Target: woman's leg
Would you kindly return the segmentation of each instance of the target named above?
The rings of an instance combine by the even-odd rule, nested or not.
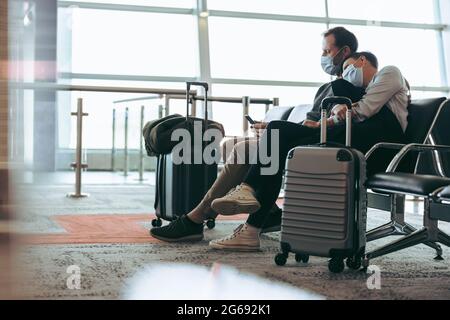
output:
[[[282,177],[285,165],[286,158],[289,151],[307,138],[316,137],[318,133],[318,129],[313,129],[297,124],[284,121],[275,121],[270,123],[266,131],[260,141],[259,147],[263,152],[267,150],[267,154],[272,161],[268,164],[263,164],[258,160],[251,167],[244,181],[245,185],[241,189],[236,191],[237,198],[233,198],[233,194],[216,200],[212,204],[214,210],[228,215],[241,213],[248,209],[250,214],[259,211],[266,213],[272,208],[278,196],[281,187]],[[271,168],[272,174],[269,174],[263,170]],[[235,202],[239,200],[240,206]]]
[[[225,195],[233,188],[242,183],[243,179],[250,168],[249,161],[250,154],[251,156],[257,148],[258,139],[249,139],[235,144],[221,172],[198,206],[188,213],[188,217],[193,221],[197,223],[202,223],[209,218],[215,218],[218,214],[210,208],[212,201]]]
[[[249,251],[255,251],[259,250],[260,246],[259,234],[262,227],[269,216],[270,209],[274,204],[278,197],[281,187],[282,174],[285,166],[285,160],[289,151],[294,147],[304,142],[309,144],[318,141],[318,131],[295,124],[286,122],[272,122],[269,126],[265,134],[270,136],[273,129],[279,130],[279,141],[273,141],[279,144],[279,149],[274,160],[278,161],[279,165],[274,175],[261,175],[261,170],[264,166],[258,164],[252,166],[245,180],[250,185],[254,186],[256,197],[261,204],[261,208],[256,212],[250,215],[246,223],[238,227],[232,235],[216,240],[210,242],[210,246],[215,249],[224,250]],[[249,186],[245,185],[236,193],[240,193],[247,188],[253,189]],[[221,199],[217,199],[213,204],[217,204]],[[269,146],[271,141],[267,140]],[[231,194],[229,198],[234,197]]]

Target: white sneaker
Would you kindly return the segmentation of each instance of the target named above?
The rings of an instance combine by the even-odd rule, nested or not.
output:
[[[253,191],[250,187],[244,185],[240,185],[235,188],[231,190],[228,194],[221,198],[215,199],[211,204],[212,209],[216,212],[223,215],[234,215],[242,213],[247,213],[251,214],[259,210],[261,206],[259,202],[255,197]]]
[[[242,251],[246,252],[253,251],[260,251],[260,241],[259,236],[260,230],[245,223],[240,226],[234,230],[234,233],[228,236],[221,239],[215,240],[210,241],[209,246],[213,248],[213,249],[224,250]]]

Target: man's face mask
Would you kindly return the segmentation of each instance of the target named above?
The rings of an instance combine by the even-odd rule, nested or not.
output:
[[[363,68],[361,67],[356,67],[353,65],[349,65],[344,71],[342,77],[346,80],[351,83],[356,87],[363,87]]]
[[[324,71],[328,74],[333,76],[337,75],[341,72],[341,68],[340,67],[344,59],[344,50],[342,50],[346,47],[343,47],[337,52],[335,56],[331,57],[332,56],[322,56],[321,59],[321,64]]]

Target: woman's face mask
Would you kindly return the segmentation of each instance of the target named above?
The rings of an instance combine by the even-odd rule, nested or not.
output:
[[[363,87],[363,68],[361,67],[356,67],[353,65],[349,65],[344,71],[342,77],[346,80],[351,83],[356,87]]]

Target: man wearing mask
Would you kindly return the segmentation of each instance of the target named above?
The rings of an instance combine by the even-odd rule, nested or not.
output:
[[[199,241],[203,239],[203,222],[218,215],[211,208],[212,200],[222,197],[232,188],[240,184],[251,166],[246,160],[245,164],[235,164],[236,156],[231,159],[227,161],[220,175],[198,206],[184,216],[166,226],[151,229],[151,236],[164,241],[176,242],[181,241]],[[358,100],[364,89],[356,88],[341,78],[342,70],[342,64],[349,56],[358,50],[358,42],[355,35],[343,27],[335,27],[323,33],[323,43],[321,61],[323,70],[331,76],[338,76],[337,80],[327,83],[320,87],[315,97],[312,110],[307,115],[307,119],[302,123],[306,126],[314,127],[320,116],[320,109],[322,100],[327,97],[336,95],[349,97],[354,101]],[[271,208],[267,219],[262,227],[262,233],[280,230],[281,220],[281,209],[275,205]],[[249,140],[235,145],[231,153],[248,158],[248,150],[257,145],[257,140]],[[267,123],[258,123],[252,128],[257,132],[257,136],[265,130]]]

